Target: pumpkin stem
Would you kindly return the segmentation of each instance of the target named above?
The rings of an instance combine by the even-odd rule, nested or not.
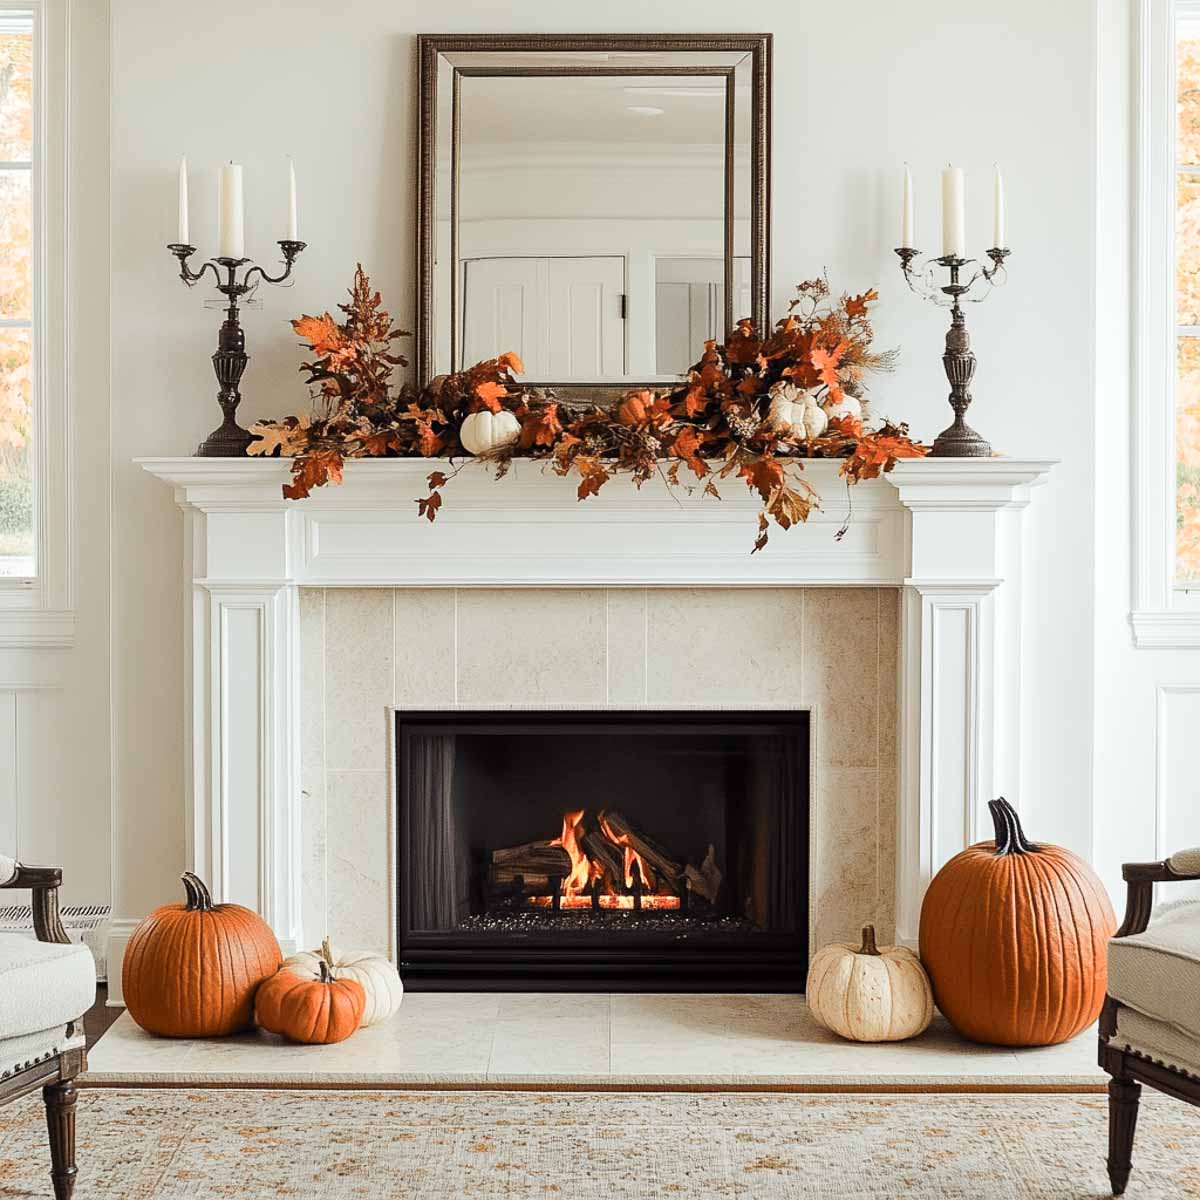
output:
[[[185,871],[181,877],[187,898],[186,906],[188,911],[211,911],[213,907],[211,895],[205,883],[196,874]]]
[[[1001,797],[987,803],[994,822],[995,838],[995,852],[997,856],[1037,852],[1041,848],[1028,841],[1023,831],[1018,814],[1009,802]]]
[[[322,973],[323,982],[330,982],[336,977],[334,971],[336,965],[330,939],[327,935],[322,942],[319,956]]]
[[[862,934],[862,946],[856,953],[874,956],[879,956],[880,952],[877,946],[875,929],[873,925],[869,924],[863,927]]]

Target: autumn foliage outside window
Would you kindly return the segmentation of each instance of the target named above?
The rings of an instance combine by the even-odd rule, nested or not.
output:
[[[34,482],[32,437],[34,424],[33,336],[33,209],[32,186],[33,140],[33,14],[0,10],[0,576],[28,576],[34,574],[33,501]]]
[[[1200,29],[1190,24],[1180,28],[1176,49],[1177,73],[1176,219],[1176,311],[1177,337],[1175,411],[1175,435],[1177,471],[1176,534],[1176,575],[1180,582],[1200,582]]]

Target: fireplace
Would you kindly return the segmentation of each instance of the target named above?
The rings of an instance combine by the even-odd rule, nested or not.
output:
[[[603,711],[396,713],[397,948],[401,973],[410,987],[431,990],[801,991],[808,962],[808,714],[794,711],[681,712]]]

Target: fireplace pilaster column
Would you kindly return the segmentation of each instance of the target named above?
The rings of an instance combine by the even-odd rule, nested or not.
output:
[[[299,616],[297,586],[287,581],[283,563],[252,555],[238,563],[237,546],[263,548],[273,541],[285,559],[285,514],[240,514],[238,520],[259,523],[262,536],[240,544],[228,515],[185,507],[187,528],[186,579],[189,637],[186,662],[188,719],[191,733],[187,746],[186,851],[188,867],[206,879],[216,900],[242,904],[260,913],[273,928],[286,955],[300,946]]]
[[[1020,807],[1020,750],[1022,627],[1022,516],[1032,487],[1043,481],[1052,463],[1029,461],[947,459],[900,465],[889,477],[909,515],[908,573],[904,585],[901,637],[900,771],[897,842],[897,937],[916,945],[921,904],[928,881],[946,860],[971,843],[989,837],[986,803],[1002,793]]]

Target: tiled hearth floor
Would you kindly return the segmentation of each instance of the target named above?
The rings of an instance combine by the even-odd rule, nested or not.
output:
[[[386,1024],[360,1031],[343,1044],[325,1047],[295,1046],[263,1033],[200,1041],[158,1039],[145,1034],[124,1013],[90,1052],[86,1083],[144,1083],[409,1086],[686,1087],[727,1088],[876,1088],[887,1090],[906,1085],[953,1089],[1099,1086],[1106,1078],[1096,1065],[1096,1035],[1091,1029],[1064,1046],[1017,1051],[973,1045],[958,1038],[939,1017],[925,1036],[906,1043],[863,1045],[846,1043],[817,1027],[801,997],[777,995],[614,995],[408,993],[398,1014]]]

